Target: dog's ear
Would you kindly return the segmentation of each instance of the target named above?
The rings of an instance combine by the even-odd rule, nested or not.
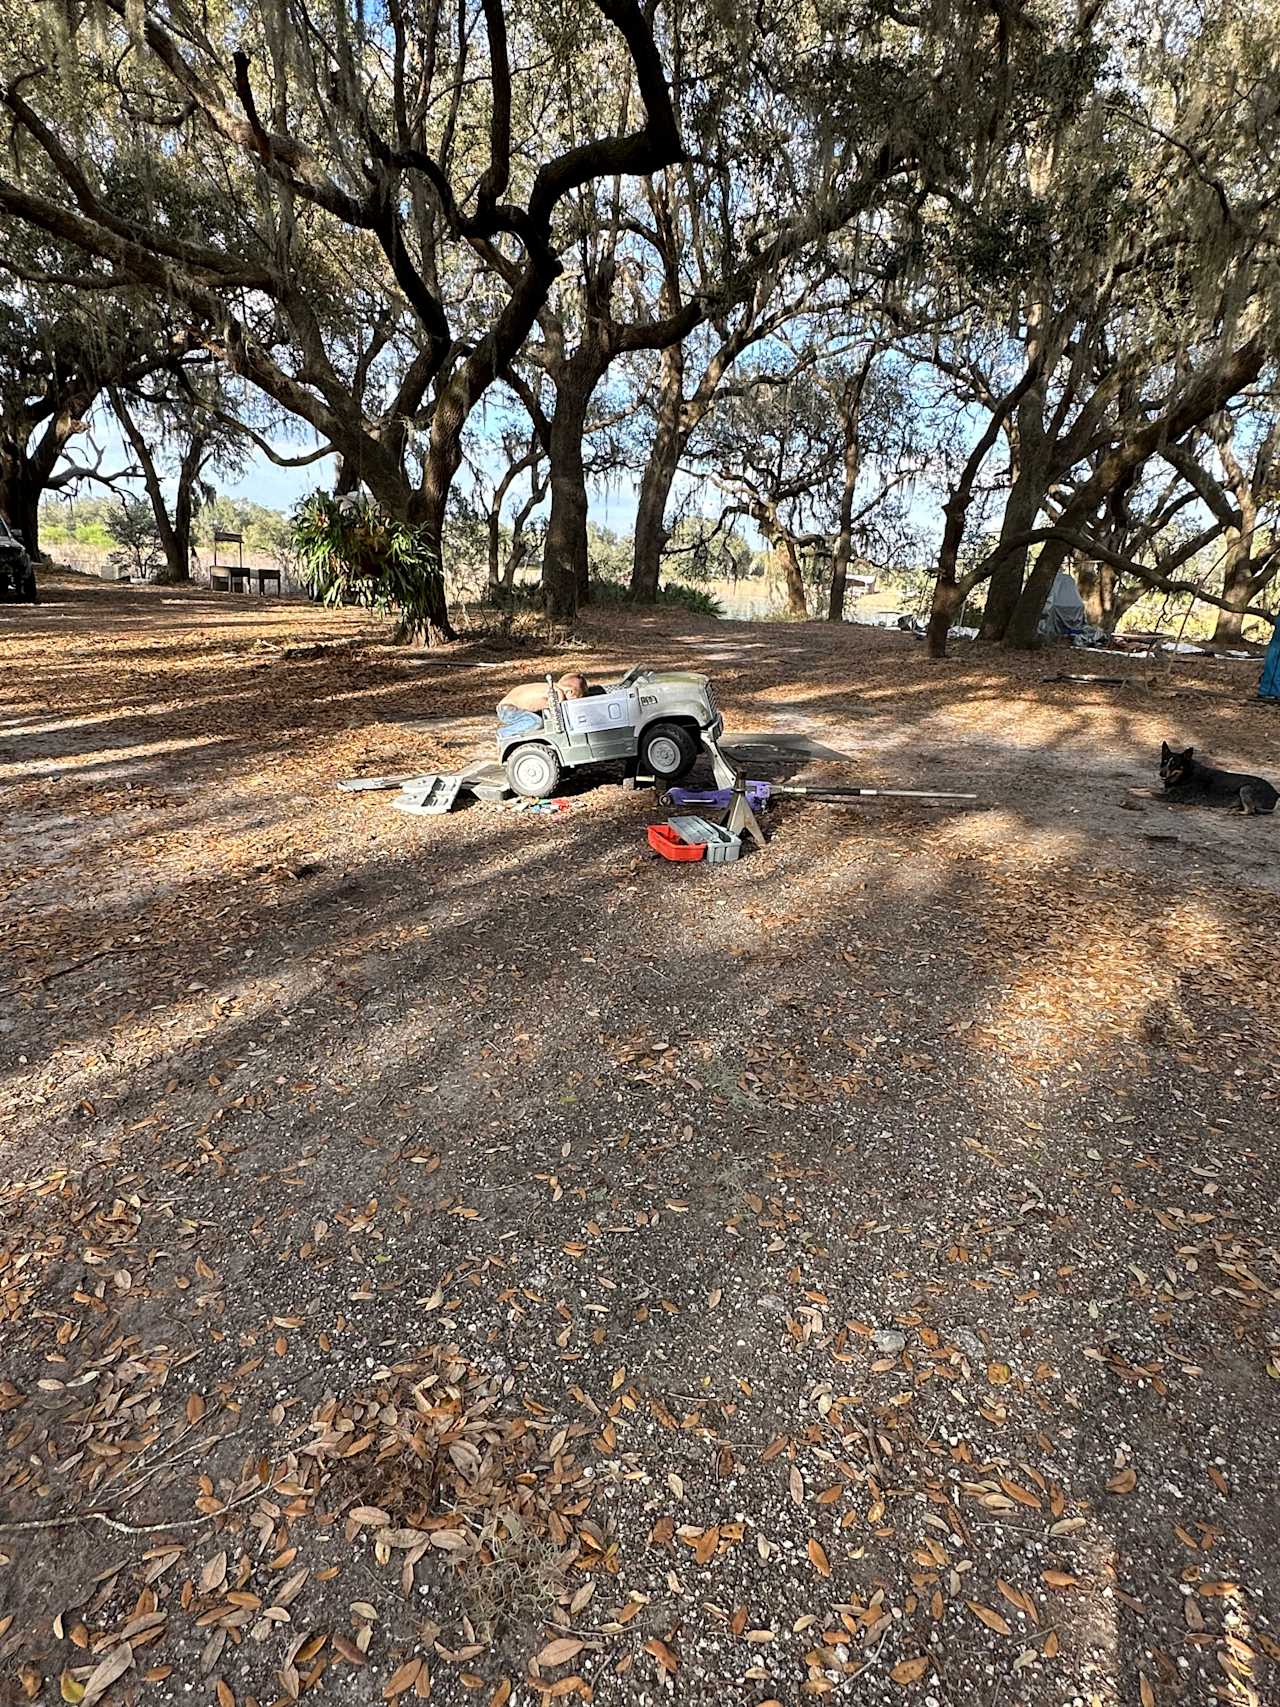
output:
[[[1195,751],[1194,747],[1188,747],[1182,754],[1181,756],[1185,763],[1192,760]]]
[[[1172,756],[1172,751],[1167,741],[1162,742],[1161,755],[1162,761],[1166,761]]]

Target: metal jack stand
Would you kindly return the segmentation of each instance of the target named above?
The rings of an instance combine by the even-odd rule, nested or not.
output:
[[[731,834],[739,836],[749,835],[758,847],[763,849],[766,845],[765,837],[748,799],[744,772],[735,772],[732,787],[732,798],[729,812],[724,828]]]
[[[712,757],[714,777],[718,787],[731,789],[730,809],[724,827],[729,833],[740,836],[747,835],[762,849],[766,846],[766,839],[748,799],[745,774],[724,755],[717,741],[704,732],[703,743]]]

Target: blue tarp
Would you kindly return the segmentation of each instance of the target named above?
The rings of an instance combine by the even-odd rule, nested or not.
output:
[[[1265,656],[1259,687],[1259,696],[1265,699],[1280,701],[1280,623],[1273,630],[1272,638]]]

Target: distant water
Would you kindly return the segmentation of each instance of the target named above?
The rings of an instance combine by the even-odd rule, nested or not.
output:
[[[726,618],[737,621],[751,621],[780,616],[784,608],[777,596],[742,587],[736,590],[720,586],[710,589],[722,607]]]

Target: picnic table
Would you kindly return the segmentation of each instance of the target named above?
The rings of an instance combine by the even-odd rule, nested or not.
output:
[[[214,528],[213,537],[213,558],[210,571],[210,590],[231,592],[252,592],[252,581],[257,578],[259,596],[264,596],[268,580],[274,582],[277,595],[282,595],[282,576],[279,568],[246,567],[243,560],[243,533],[239,530]],[[235,545],[237,560],[235,565],[219,561],[219,546]]]
[[[259,596],[265,596],[267,582],[273,582],[276,594],[282,596],[282,574],[279,568],[262,567],[256,568],[239,565],[213,564],[210,570],[210,590],[219,591],[251,593],[256,578]]]

